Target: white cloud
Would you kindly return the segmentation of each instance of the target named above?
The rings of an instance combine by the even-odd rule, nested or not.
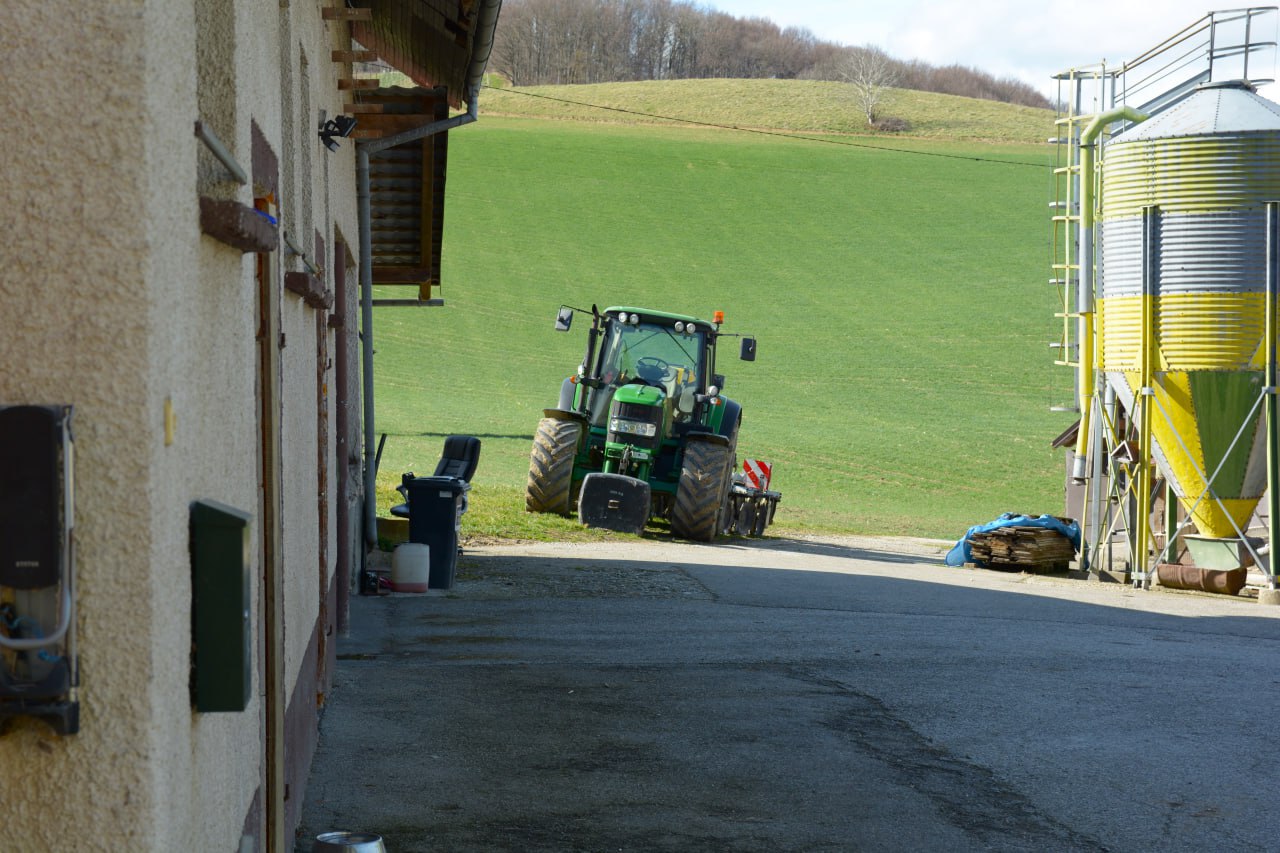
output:
[[[975,67],[999,77],[1010,75],[1052,95],[1051,75],[1069,68],[1088,66],[1106,60],[1112,67],[1135,57],[1203,17],[1208,10],[1205,0],[1162,0],[1158,5],[1145,0],[1077,0],[1069,4],[1030,5],[1012,0],[968,0],[962,3],[937,0],[902,0],[893,4],[878,0],[821,0],[803,4],[788,0],[710,0],[708,5],[734,15],[769,18],[780,25],[804,27],[822,39],[853,45],[875,44],[901,60],[919,59],[935,65],[958,64]],[[1280,14],[1265,15],[1263,33],[1254,39],[1276,41]],[[1275,54],[1265,54],[1264,69],[1250,68],[1252,78],[1275,77]],[[1223,8],[1240,8],[1229,3]]]

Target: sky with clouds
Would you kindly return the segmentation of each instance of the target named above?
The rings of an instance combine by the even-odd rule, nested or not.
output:
[[[876,45],[899,60],[919,59],[934,65],[960,64],[979,68],[998,77],[1014,77],[1048,94],[1055,94],[1051,76],[1065,69],[1093,64],[1105,59],[1112,66],[1132,59],[1202,18],[1213,9],[1239,9],[1243,4],[1208,5],[1212,0],[1079,0],[1069,2],[1025,4],[1024,0],[815,0],[703,0],[697,4],[741,17],[766,17],[781,26],[804,27],[823,40],[852,45]],[[1279,15],[1272,13],[1257,19],[1265,40],[1276,41]],[[1262,74],[1250,72],[1250,77],[1276,77],[1274,53],[1265,53]],[[1263,91],[1274,99],[1274,86]]]

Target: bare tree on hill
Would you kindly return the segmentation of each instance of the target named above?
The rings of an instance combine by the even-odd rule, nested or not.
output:
[[[891,90],[899,84],[901,76],[897,63],[880,49],[872,46],[851,49],[837,68],[839,79],[852,87],[855,99],[865,116],[869,126],[876,127],[881,117],[882,109],[891,97]]]

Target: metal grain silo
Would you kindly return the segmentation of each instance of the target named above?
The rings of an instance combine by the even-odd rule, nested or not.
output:
[[[1099,368],[1128,412],[1144,409],[1151,453],[1202,535],[1215,538],[1239,536],[1267,486],[1266,429],[1262,403],[1265,383],[1268,203],[1280,200],[1280,106],[1256,95],[1246,83],[1206,84],[1179,103],[1114,137],[1106,147],[1101,169],[1097,324]]]

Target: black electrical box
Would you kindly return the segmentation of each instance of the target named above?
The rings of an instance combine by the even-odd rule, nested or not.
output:
[[[13,406],[0,408],[0,585],[16,589],[38,589],[52,586],[60,582],[63,527],[61,516],[61,478],[58,464],[64,415],[57,406]]]
[[[251,602],[250,567],[250,514],[213,501],[203,500],[192,503],[190,511],[190,544],[192,568],[193,622],[193,699],[197,712],[236,712],[245,710],[251,693],[252,648],[250,610]]]
[[[73,550],[74,506],[74,456],[70,405],[18,405],[0,405],[0,727],[17,717],[32,717],[49,723],[58,735],[76,734],[79,730],[79,673],[75,639],[76,611]]]

